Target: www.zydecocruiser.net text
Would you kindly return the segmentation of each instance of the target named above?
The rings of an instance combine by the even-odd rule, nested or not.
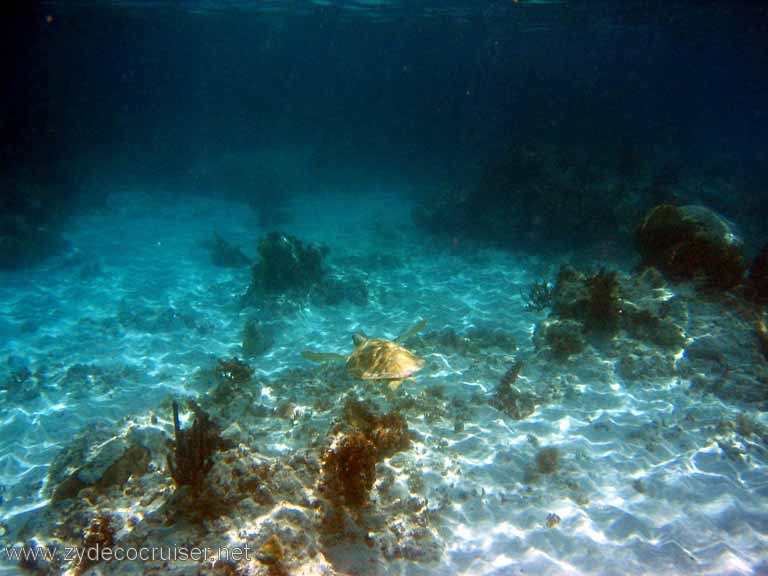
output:
[[[79,566],[85,562],[90,563],[116,561],[127,561],[150,562],[158,561],[171,562],[207,562],[216,560],[221,561],[249,561],[253,549],[247,544],[241,547],[207,548],[178,546],[164,547],[102,547],[98,545],[91,547],[70,547],[60,546],[38,547],[4,547],[3,552],[4,559],[14,562],[28,563],[34,565],[41,561],[51,563],[56,559]]]

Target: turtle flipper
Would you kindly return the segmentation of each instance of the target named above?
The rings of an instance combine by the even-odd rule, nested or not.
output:
[[[399,342],[404,341],[419,332],[425,327],[427,323],[427,319],[422,319],[408,330],[404,333],[395,338],[395,342]]]
[[[403,379],[397,379],[395,380],[389,380],[388,383],[388,389],[393,392],[397,390],[399,388],[403,381]]]
[[[342,354],[332,353],[317,352],[309,350],[305,350],[300,353],[302,357],[313,362],[322,363],[332,361],[345,361],[347,358],[347,356]]]

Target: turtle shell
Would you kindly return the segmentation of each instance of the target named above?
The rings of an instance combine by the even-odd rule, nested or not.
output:
[[[382,339],[368,339],[360,344],[349,357],[346,364],[348,371],[353,377],[366,380],[373,379],[397,380],[407,378],[424,367],[425,361],[401,346],[391,341]]]

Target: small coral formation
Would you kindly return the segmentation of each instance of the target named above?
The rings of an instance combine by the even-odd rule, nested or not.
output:
[[[597,346],[611,345],[620,346],[624,345],[615,338],[622,330],[635,340],[645,342],[676,353],[685,345],[686,337],[677,320],[670,317],[680,303],[677,299],[665,297],[663,290],[665,281],[653,267],[626,280],[620,280],[617,272],[603,270],[587,275],[569,266],[564,266],[559,270],[551,298],[552,312],[548,318],[537,325],[534,334],[534,343],[536,350],[548,350],[554,358],[561,361],[582,352],[588,342]]]
[[[573,319],[582,323],[584,332],[587,336],[596,336],[600,338],[609,338],[614,336],[618,329],[622,306],[617,273],[602,270],[592,276],[587,276],[569,266],[562,266],[558,273],[556,284],[552,294],[552,306],[555,315],[562,319]]]
[[[401,415],[396,412],[378,415],[365,404],[351,398],[345,402],[344,413],[345,420],[350,427],[360,431],[374,443],[380,458],[386,458],[397,452],[409,449],[410,440],[407,423]]]
[[[306,297],[315,306],[335,306],[347,302],[359,306],[366,306],[369,301],[369,286],[363,278],[331,268],[326,265],[325,259],[329,251],[327,247],[314,244],[306,244],[294,236],[278,232],[272,232],[259,242],[259,260],[252,268],[252,279],[247,291],[240,299],[241,306],[257,306],[263,303],[264,297],[288,296],[288,301],[303,301]]]
[[[324,259],[328,252],[328,248],[310,244],[304,244],[299,238],[280,232],[271,232],[258,243],[259,262],[252,268],[252,283],[251,288],[257,288],[269,293],[277,293],[295,290],[307,290],[312,286],[322,280],[325,274]]]
[[[561,520],[560,516],[555,513],[548,513],[546,519],[546,527],[550,529],[555,528],[560,524]]]
[[[375,468],[378,461],[408,448],[410,444],[407,424],[402,416],[396,413],[377,415],[367,405],[350,398],[345,404],[344,411],[345,420],[350,429],[335,436],[331,445],[324,453],[322,459],[322,474],[320,484],[320,492],[336,506],[346,506],[353,509],[359,508],[365,505],[376,478]]]
[[[637,229],[635,235],[636,244],[642,259],[641,266],[654,266],[673,281],[701,280],[705,285],[725,289],[733,288],[742,282],[746,268],[741,246],[728,223],[719,215],[704,206],[677,206],[665,204],[655,207],[647,214]]]
[[[195,416],[193,424],[189,430],[182,430],[179,419],[178,403],[173,401],[173,416],[175,443],[173,454],[167,455],[167,463],[170,474],[177,486],[189,485],[197,489],[202,488],[206,476],[213,464],[213,453],[224,445],[220,435],[218,426],[211,420],[209,416],[194,403],[190,401],[190,407],[193,411]]]
[[[520,420],[532,415],[537,404],[541,402],[535,395],[527,392],[522,392],[514,386],[517,380],[523,365],[522,361],[516,361],[505,373],[500,380],[496,391],[490,402],[491,406],[499,410],[504,412],[516,420]]]
[[[361,432],[351,432],[337,437],[331,447],[326,450],[322,459],[322,478],[320,486],[320,492],[336,505],[354,508],[360,508],[368,502],[368,495],[374,484],[376,475],[375,469],[378,458],[378,451],[374,443]]]
[[[275,576],[289,573],[284,570],[281,563],[285,557],[285,550],[278,536],[274,533],[264,542],[260,548],[257,557],[259,561],[269,567],[269,576]]]
[[[542,448],[537,452],[535,457],[536,469],[540,474],[552,474],[558,470],[560,462],[560,452],[558,448],[550,446]]]
[[[81,546],[83,551],[83,561],[75,568],[75,574],[79,575],[85,573],[92,565],[96,563],[105,555],[104,550],[113,547],[116,531],[112,524],[112,518],[108,515],[96,515],[91,520],[83,535]]]
[[[244,323],[242,338],[242,349],[246,357],[254,357],[261,356],[271,348],[274,342],[274,336],[272,332],[262,326],[259,322],[254,319],[249,319]]]
[[[215,373],[218,380],[229,382],[236,384],[243,384],[249,382],[253,375],[253,369],[246,363],[236,358],[226,359],[219,359],[215,369]]]
[[[219,267],[238,268],[246,266],[250,264],[249,258],[244,254],[240,248],[229,243],[221,236],[215,231],[211,240],[204,245],[208,250],[211,261],[214,265]]]
[[[768,304],[768,245],[765,245],[761,250],[752,263],[749,270],[747,279],[745,292],[750,299],[762,304]]]

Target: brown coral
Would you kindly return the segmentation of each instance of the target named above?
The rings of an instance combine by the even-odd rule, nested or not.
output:
[[[332,446],[324,452],[322,459],[322,474],[320,486],[321,492],[336,505],[344,505],[354,508],[359,508],[367,502],[369,493],[375,481],[375,468],[376,462],[410,446],[410,440],[407,423],[401,415],[395,412],[382,415],[378,415],[364,403],[350,398],[344,405],[344,417],[350,430],[337,435]]]
[[[337,505],[344,505],[355,508],[359,508],[367,502],[369,493],[375,481],[375,468],[378,457],[378,451],[373,442],[360,432],[353,432],[339,436],[334,444],[323,454],[322,463],[322,476],[320,490],[328,498]]]
[[[408,449],[410,442],[407,423],[402,415],[396,412],[391,412],[380,416],[374,412],[365,404],[353,399],[348,399],[344,407],[344,417],[348,424],[354,429],[361,431],[367,438],[373,442],[378,452],[378,458],[386,458],[399,451]]]

